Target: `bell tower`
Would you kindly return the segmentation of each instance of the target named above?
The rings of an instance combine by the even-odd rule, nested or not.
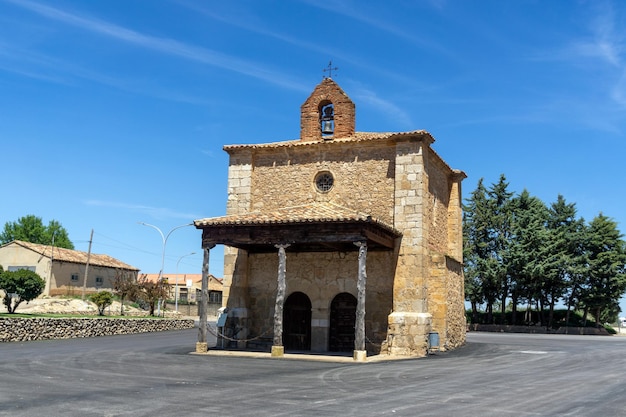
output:
[[[305,102],[301,105],[301,128],[300,141],[309,141],[332,140],[338,138],[344,138],[352,136],[355,131],[355,105],[347,95],[331,78],[327,77],[319,84],[315,88],[312,93]]]

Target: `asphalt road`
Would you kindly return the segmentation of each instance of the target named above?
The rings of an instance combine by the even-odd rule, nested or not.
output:
[[[369,416],[626,416],[626,337],[469,333],[466,347],[451,352],[431,355],[427,358],[366,363],[343,363],[308,360],[191,355],[198,335],[195,329],[160,333],[66,340],[0,344],[0,416]]]

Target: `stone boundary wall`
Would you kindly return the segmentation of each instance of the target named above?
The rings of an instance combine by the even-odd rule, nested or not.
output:
[[[587,335],[604,335],[609,336],[610,334],[605,328],[584,327],[561,327],[555,330],[548,332],[545,327],[539,326],[488,325],[484,324],[471,324],[467,326],[469,331],[488,332],[519,333],[551,334]]]
[[[0,342],[12,342],[55,339],[65,339],[153,332],[175,330],[190,329],[196,325],[193,319],[133,319],[81,318],[0,318]]]

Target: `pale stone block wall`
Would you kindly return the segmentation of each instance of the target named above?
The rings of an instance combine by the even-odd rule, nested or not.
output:
[[[427,181],[423,159],[423,142],[399,142],[396,147],[395,162],[394,227],[403,233],[398,250],[398,259],[395,272],[394,295],[394,311],[414,312],[419,313],[426,312],[427,307],[426,302],[427,293],[425,289],[426,265],[424,261],[425,247],[425,238],[428,232],[428,225],[423,221],[425,208],[424,201],[427,190],[426,185]]]
[[[388,316],[389,324],[389,337],[383,348],[388,354],[402,356],[423,356],[427,349],[427,336],[431,327],[431,315],[426,313],[404,312],[394,312]]]
[[[246,213],[250,208],[251,188],[252,158],[251,150],[240,150],[235,153],[231,152],[230,157],[230,161],[228,173],[228,188],[227,215]]]
[[[356,252],[345,253],[329,252],[327,253],[287,253],[286,266],[286,292],[287,296],[295,292],[302,292],[308,296],[312,305],[312,330],[311,338],[313,351],[326,351],[328,347],[330,304],[336,295],[345,292],[357,297],[358,256]],[[393,281],[392,270],[393,256],[392,252],[369,252],[367,256],[366,313],[366,335],[369,340],[368,350],[379,351],[379,345],[387,338],[387,316],[393,307],[391,298]],[[261,335],[272,336],[273,320],[277,282],[278,254],[255,254],[249,256],[249,274],[255,278],[250,280],[248,290],[249,310],[256,313],[249,317],[250,337],[255,337]]]

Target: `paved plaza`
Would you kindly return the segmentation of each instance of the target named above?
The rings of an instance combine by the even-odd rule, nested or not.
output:
[[[181,331],[81,339],[0,344],[0,416],[257,416],[613,416],[626,415],[626,337],[469,333],[466,346],[451,352],[434,354],[422,359],[382,360],[373,357],[366,363],[355,363],[345,358],[288,355],[282,360],[268,355],[192,354],[197,338],[197,329]]]

